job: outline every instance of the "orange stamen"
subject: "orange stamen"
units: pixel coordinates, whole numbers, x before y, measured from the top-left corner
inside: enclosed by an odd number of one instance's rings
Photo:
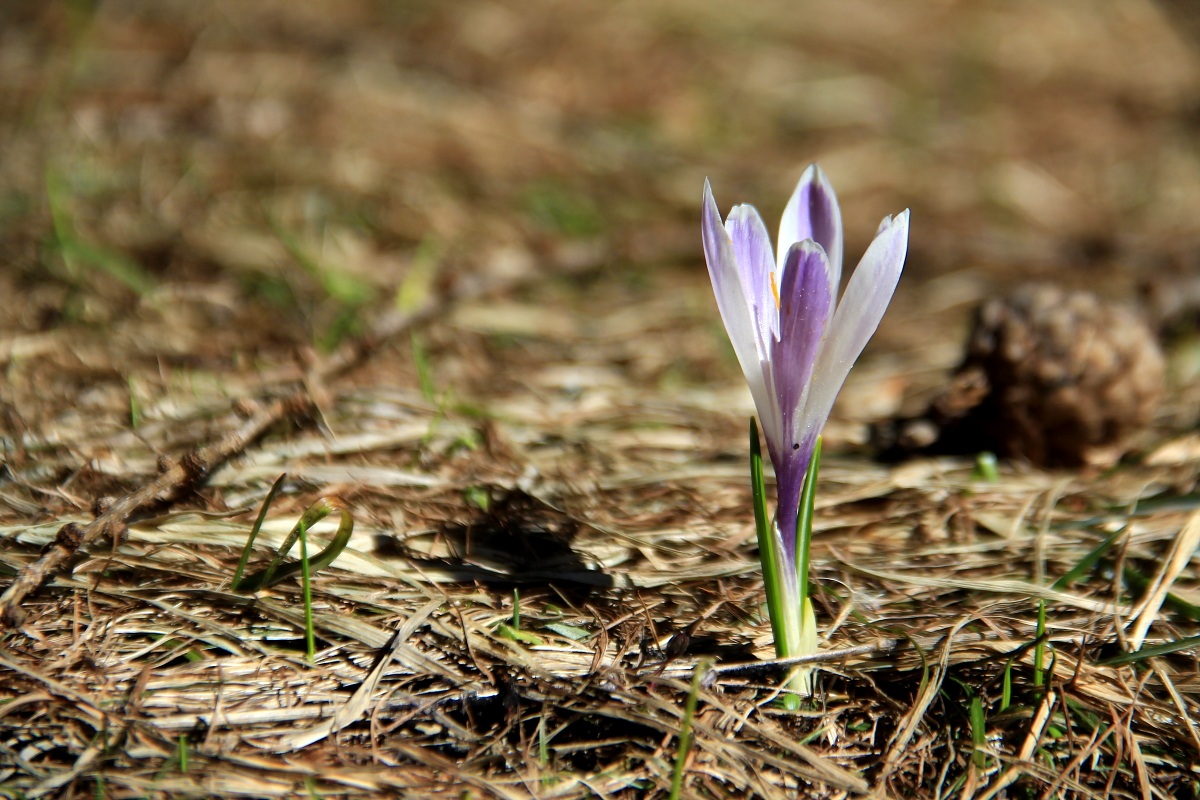
[[[778,288],[776,284],[775,275],[774,271],[772,271],[769,276],[771,289],[777,310],[779,310],[781,306],[780,296]]]

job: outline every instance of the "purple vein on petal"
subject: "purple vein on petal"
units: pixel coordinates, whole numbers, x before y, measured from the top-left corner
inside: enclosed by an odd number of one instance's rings
[[[769,444],[779,487],[779,521],[784,542],[793,553],[796,510],[811,448],[804,440],[807,433],[802,410],[813,382],[815,367],[825,336],[833,300],[828,259],[822,246],[811,239],[792,245],[787,254],[781,297],[780,339],[774,346],[771,360],[779,406],[782,412],[782,428],[777,439]]]
[[[785,209],[780,225],[779,242],[779,264],[783,267],[788,250],[793,243],[808,239],[818,242],[825,250],[830,266],[830,271],[835,294],[840,283],[843,253],[843,233],[840,210],[835,192],[824,173],[816,164],[812,164],[804,172]]]

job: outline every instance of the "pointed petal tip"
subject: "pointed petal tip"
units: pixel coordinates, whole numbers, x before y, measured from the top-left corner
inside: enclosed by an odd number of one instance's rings
[[[810,238],[820,242],[824,248],[829,261],[835,285],[840,283],[841,268],[843,253],[843,237],[840,208],[833,188],[824,172],[817,163],[813,161],[804,171],[789,201],[780,224],[778,248],[782,267],[784,256],[788,248],[795,242]]]
[[[811,192],[814,185],[822,190],[832,193],[832,187],[826,175],[817,162],[812,162],[805,169],[798,180],[795,193],[807,192]]]
[[[877,229],[876,238],[893,228],[898,228],[903,229],[907,238],[907,233],[910,223],[910,209],[907,209],[895,215],[889,215],[884,217]]]
[[[810,183],[815,183],[823,189],[832,193],[832,185],[826,173],[816,161],[811,163],[802,176],[803,181],[806,177]]]
[[[702,205],[702,221],[703,225],[708,226],[723,227],[719,210],[708,179],[706,177],[705,181]]]
[[[765,233],[765,223],[762,219],[760,214],[754,205],[747,203],[742,203],[732,207],[729,212],[726,218],[726,224],[728,228],[738,222],[746,222],[753,221],[754,226],[762,228]],[[767,243],[769,248],[769,240]]]

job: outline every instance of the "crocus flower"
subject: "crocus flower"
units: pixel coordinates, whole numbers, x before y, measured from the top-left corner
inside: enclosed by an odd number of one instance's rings
[[[878,325],[896,287],[906,255],[910,212],[885,218],[838,302],[834,302],[842,272],[843,234],[840,211],[834,191],[823,172],[814,164],[804,172],[785,210],[780,227],[777,252],[773,251],[767,230],[757,210],[749,205],[734,206],[723,224],[709,184],[705,182],[702,223],[703,246],[719,310],[750,389],[776,475],[779,496],[774,531],[782,546],[784,565],[795,565],[796,522],[803,481],[817,440],[849,371]]]

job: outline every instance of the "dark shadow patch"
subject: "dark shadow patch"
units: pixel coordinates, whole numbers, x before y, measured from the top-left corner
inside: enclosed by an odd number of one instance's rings
[[[511,490],[492,500],[487,508],[466,523],[447,523],[435,530],[400,539],[377,535],[375,545],[377,554],[399,556],[409,559],[419,568],[451,571],[456,579],[494,583],[521,584],[554,582],[580,585],[597,589],[614,587],[613,578],[575,551],[571,545],[582,525],[563,512],[521,490]]]

